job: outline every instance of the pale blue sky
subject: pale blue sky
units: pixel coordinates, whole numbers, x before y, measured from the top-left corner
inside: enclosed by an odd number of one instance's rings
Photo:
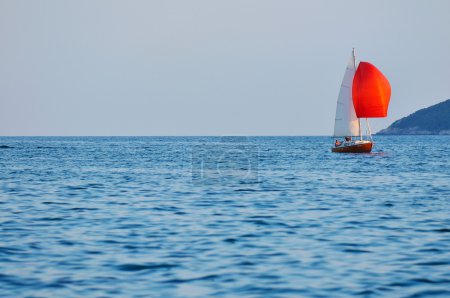
[[[383,128],[395,120],[418,109],[450,98],[450,1],[301,1],[297,0],[157,1],[43,1],[0,0],[0,135],[220,135],[224,134],[255,135],[332,135],[336,101],[341,81],[352,47],[356,47],[358,58],[375,64],[390,80],[393,91],[388,119],[375,119],[371,122],[375,131]]]

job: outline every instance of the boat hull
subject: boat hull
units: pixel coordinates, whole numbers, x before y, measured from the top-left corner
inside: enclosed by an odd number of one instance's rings
[[[337,147],[332,148],[332,152],[339,153],[370,153],[372,149],[373,145],[373,142],[364,142],[362,143],[356,143],[354,144]]]

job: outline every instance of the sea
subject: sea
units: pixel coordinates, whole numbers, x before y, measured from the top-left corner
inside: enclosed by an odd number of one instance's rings
[[[330,137],[266,137],[223,136],[219,137],[0,137],[0,297],[363,297],[450,297],[450,136],[374,136],[375,146],[371,154],[340,154],[329,151],[335,140]]]

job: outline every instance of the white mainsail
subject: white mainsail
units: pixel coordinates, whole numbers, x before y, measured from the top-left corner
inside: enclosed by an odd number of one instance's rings
[[[360,134],[360,130],[359,121],[356,115],[353,103],[352,94],[352,89],[353,79],[356,71],[356,67],[355,63],[354,54],[352,54],[346,69],[339,93],[337,104],[335,120],[334,135],[336,137],[353,136],[357,136]]]

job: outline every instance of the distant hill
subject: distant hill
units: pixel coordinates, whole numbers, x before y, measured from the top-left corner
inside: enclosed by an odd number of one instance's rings
[[[380,135],[450,135],[450,99],[427,108],[421,109],[410,115],[394,122],[393,124],[377,133]]]

